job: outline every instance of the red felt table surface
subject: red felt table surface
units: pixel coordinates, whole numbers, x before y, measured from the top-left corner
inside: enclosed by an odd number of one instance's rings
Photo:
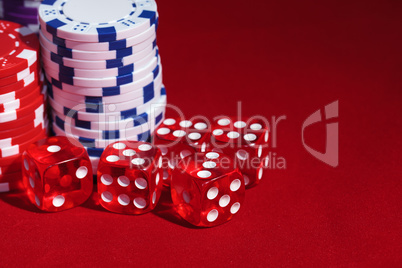
[[[276,147],[271,147],[271,160],[286,161],[286,170],[275,167],[266,170],[259,186],[247,191],[245,204],[231,222],[209,229],[192,228],[173,215],[167,201],[153,212],[140,216],[118,215],[105,211],[92,199],[80,207],[56,214],[40,213],[17,195],[0,195],[0,263],[1,267],[22,265],[129,266],[161,265],[174,266],[248,266],[273,267],[284,266],[320,267],[324,266],[357,267],[402,267],[401,158],[402,105],[401,53],[402,1],[203,1],[158,1],[160,18],[158,39],[169,103],[177,105],[186,116],[203,115],[210,117],[222,114],[237,115],[239,101],[244,115],[260,114],[268,118],[286,116],[278,125],[276,131]],[[306,151],[301,138],[303,121],[311,114],[338,99],[340,116],[331,120],[339,123],[339,165],[334,168],[318,160]],[[305,129],[305,142],[313,148],[325,151],[325,121]]]

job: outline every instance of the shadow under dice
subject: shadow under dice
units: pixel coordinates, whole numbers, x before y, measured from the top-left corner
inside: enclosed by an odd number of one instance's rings
[[[46,211],[52,212],[65,210],[79,205],[86,201],[92,193],[93,186],[92,167],[87,153],[84,147],[79,144],[73,144],[65,137],[57,136],[41,140],[35,143],[30,145],[23,155],[22,167],[23,173],[23,183],[30,201],[40,209]]]
[[[245,183],[247,188],[253,187],[259,183],[263,175],[264,167],[267,167],[269,162],[268,151],[269,128],[266,122],[262,119],[258,117],[254,118],[245,118],[241,120],[227,117],[222,117],[215,120],[213,124],[212,131],[211,143],[215,146],[234,159],[237,166],[243,174]]]
[[[244,181],[242,175],[229,157],[221,153],[212,152],[206,153],[197,153],[184,158],[177,166],[172,173],[171,192],[173,202],[179,215],[190,223],[196,226],[209,227],[215,226],[229,221],[239,210],[244,201],[245,191]]]
[[[201,152],[205,152],[209,146],[210,128],[209,123],[204,119],[198,118],[191,120],[183,120],[179,118],[168,118],[163,121],[159,128],[155,131],[154,144],[160,148],[162,153],[164,173],[163,182],[165,186],[170,187],[171,173],[179,161],[185,157],[198,151]]]
[[[142,214],[154,209],[160,197],[162,190],[162,180],[163,174],[161,153],[159,149],[146,142],[134,141],[121,141],[109,145],[104,151],[100,159],[97,172],[98,192],[100,199],[100,204],[107,210],[118,213],[131,214]]]

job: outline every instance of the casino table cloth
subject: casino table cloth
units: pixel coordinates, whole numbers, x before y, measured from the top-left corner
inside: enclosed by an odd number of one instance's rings
[[[258,186],[247,191],[244,205],[232,221],[213,228],[194,228],[176,216],[166,193],[156,210],[141,216],[120,215],[108,212],[99,206],[95,194],[82,206],[59,213],[42,213],[29,204],[21,193],[0,194],[0,267],[29,266],[154,266],[182,267],[187,266],[218,267],[227,266],[244,267],[402,267],[401,154],[402,109],[401,50],[402,2],[397,0],[379,1],[225,1],[159,1],[158,5],[160,20],[158,43],[164,65],[164,83],[168,91],[168,103],[180,108],[186,116],[203,115],[211,118],[218,115],[238,115],[239,109],[244,116],[263,115],[272,123],[270,148],[271,163]],[[314,113],[319,118],[314,125],[309,119]],[[326,149],[332,148],[330,159],[324,157]]]

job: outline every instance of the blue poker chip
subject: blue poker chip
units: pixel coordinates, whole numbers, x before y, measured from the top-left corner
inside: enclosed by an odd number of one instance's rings
[[[64,135],[79,140],[87,150],[95,170],[105,147],[114,142],[121,140],[148,140],[163,120],[167,103],[166,91],[162,79],[162,66],[156,43],[156,33],[158,25],[158,15],[155,0],[44,0],[38,11],[39,21],[41,28],[39,36],[42,46],[42,59],[48,84],[48,92],[53,131],[56,135]]]
[[[137,90],[147,85],[160,76],[162,76],[162,66],[158,65],[150,74],[141,80],[131,83],[123,85],[110,87],[90,87],[92,88],[84,87],[78,87],[63,83],[56,79],[50,76],[45,72],[48,81],[54,86],[64,91],[76,94],[80,94],[86,96],[114,96],[123,94],[132,91]]]
[[[127,119],[116,121],[105,121],[107,122],[94,121],[75,119],[59,113],[57,111],[53,111],[53,119],[57,126],[64,130],[64,126],[66,122],[70,125],[78,128],[90,130],[104,131],[109,130],[117,130],[130,128],[134,128],[152,120],[154,118],[155,114],[159,114],[165,111],[166,106],[162,104],[156,107],[138,115]],[[160,118],[156,117],[156,120],[158,123]]]
[[[64,90],[62,90],[53,85],[49,84],[47,88],[48,95],[55,100],[55,94],[57,98],[66,99],[77,103],[98,104],[114,104],[124,102],[131,100],[135,100],[142,99],[142,103],[146,103],[155,97],[161,89],[162,80],[162,76],[158,75],[155,79],[148,84],[143,87],[120,94],[111,96],[88,96],[81,94],[72,93]]]
[[[110,68],[95,70],[91,69],[87,69],[75,68],[63,65],[63,63],[57,63],[45,57],[42,57],[42,61],[45,68],[53,70],[53,72],[57,72],[64,75],[69,76],[73,76],[91,78],[98,78],[116,76],[122,76],[126,74],[129,74],[142,69],[146,67],[149,62],[155,57],[159,57],[159,52],[156,47],[156,50],[146,56],[138,61],[130,64],[115,68]]]
[[[58,113],[71,118],[78,120],[86,121],[107,122],[110,118],[114,118],[115,121],[119,120],[123,120],[135,117],[147,111],[152,108],[157,108],[159,104],[159,106],[166,106],[166,90],[162,87],[160,94],[160,96],[156,96],[153,100],[143,105],[139,106],[129,109],[121,111],[109,111],[118,106],[119,105],[113,105],[107,106],[108,110],[106,113],[91,113],[85,111],[88,106],[84,104],[78,104],[73,108],[67,107],[62,104],[55,102],[52,98],[48,98],[49,102],[53,109]],[[92,107],[96,110],[96,104]]]
[[[155,47],[156,43],[156,35],[153,35],[147,39],[140,43],[129,47],[115,50],[99,51],[92,51],[73,49],[62,47],[54,44],[43,35],[42,30],[39,34],[39,39],[43,47],[52,52],[62,57],[80,60],[105,60],[123,58],[140,52],[148,47],[153,44]]]
[[[122,132],[102,132],[104,133],[108,133],[107,139],[100,137],[95,138],[91,137],[87,137],[75,134],[73,129],[71,132],[69,125],[66,132],[66,124],[61,127],[57,123],[53,122],[52,127],[53,132],[57,135],[66,136],[71,137],[79,141],[84,146],[88,148],[104,148],[111,143],[115,142],[119,140],[137,140],[144,141],[148,140],[163,120],[165,111],[161,111],[156,113],[154,118],[148,122],[144,124],[144,129],[141,133],[141,131],[130,133],[128,129],[126,133]]]
[[[108,51],[125,49],[136,45],[146,41],[150,38],[155,38],[158,25],[158,17],[154,24],[150,28],[139,34],[125,39],[107,42],[99,42],[95,43],[81,42],[64,39],[57,36],[51,34],[47,32],[45,28],[41,31],[42,35],[52,42],[54,44],[60,47],[67,49],[89,51]]]
[[[65,75],[58,72],[54,70],[47,68],[46,71],[46,75],[50,77],[63,83],[75,86],[82,87],[110,87],[119,86],[132,83],[136,81],[140,80],[144,78],[152,72],[154,72],[160,63],[160,56],[153,58],[151,62],[149,62],[147,66],[137,71],[137,70],[132,73],[114,77],[94,78],[89,78],[73,76]]]
[[[61,56],[56,53],[50,51],[46,47],[42,46],[41,53],[42,51],[42,57],[51,60],[51,61],[61,65],[74,68],[85,69],[104,70],[102,69],[116,68],[131,64],[141,60],[142,59],[152,53],[155,55],[156,42],[153,42],[141,51],[132,55],[126,57],[113,59],[103,60],[85,60],[73,59]]]
[[[126,139],[130,139],[139,135],[142,135],[151,131],[151,126],[152,118],[147,118],[152,115],[143,113],[145,114],[143,116],[139,116],[135,119],[129,120],[133,123],[134,127],[130,127],[126,126],[122,128],[111,130],[91,130],[78,127],[74,126],[63,120],[55,114],[52,115],[53,122],[53,126],[57,126],[57,128],[63,131],[67,134],[86,138],[91,139],[113,140]],[[156,125],[162,120],[164,111],[160,111],[154,119]],[[108,122],[111,126],[115,123],[120,126],[122,122]]]
[[[69,108],[71,109],[75,109],[89,113],[97,113],[118,112],[131,109],[134,107],[140,107],[146,104],[150,103],[161,96],[161,84],[160,81],[157,85],[153,83],[143,88],[142,91],[143,94],[137,98],[131,98],[125,97],[128,95],[123,95],[101,98],[103,97],[90,97],[76,96],[76,100],[67,99],[65,95],[59,90],[55,89],[51,86],[48,86],[48,95],[54,102]],[[128,96],[132,96],[129,93]]]
[[[84,147],[89,148],[104,148],[110,144],[117,141],[122,140],[127,140],[138,141],[136,140],[144,141],[148,140],[152,135],[152,134],[151,130],[148,130],[142,133],[141,133],[128,137],[113,139],[90,138],[80,136],[72,134],[73,133],[68,133],[61,129],[55,124],[53,124],[52,127],[53,131],[56,135],[63,136],[71,137],[78,140]],[[96,155],[91,155],[94,156]]]
[[[140,97],[141,96],[134,93],[140,91],[145,87],[152,83],[156,83],[162,80],[161,66],[157,66],[156,72],[150,74],[142,80],[134,82],[134,83],[121,86],[113,87],[94,88],[78,87],[73,86],[61,83],[61,82],[51,78],[47,77],[50,82],[48,84],[55,88],[68,94],[79,95],[89,97],[109,97],[123,95],[127,94],[131,94],[136,97]],[[69,96],[66,95],[65,98],[70,99]]]
[[[111,140],[127,139],[141,135],[150,131],[148,127],[148,122],[144,122],[144,123],[133,128],[120,130],[112,130],[96,131],[92,131],[75,127],[68,124],[56,116],[54,116],[54,120],[53,127],[57,126],[57,128],[63,130],[67,134],[77,136],[84,138],[93,139]]]
[[[39,8],[39,19],[42,28],[46,28],[47,32],[64,39],[85,42],[106,42],[120,40],[139,34],[143,32],[154,24],[157,18],[157,7],[154,0],[116,0],[112,1],[98,0],[44,0]]]

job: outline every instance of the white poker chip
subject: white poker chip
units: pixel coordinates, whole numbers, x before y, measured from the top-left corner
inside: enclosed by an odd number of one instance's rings
[[[67,133],[62,129],[55,124],[54,125],[54,122],[52,127],[55,134],[55,135],[60,136],[64,136],[72,138],[79,141],[84,147],[89,148],[104,148],[110,144],[114,142],[121,140],[122,139],[95,139],[82,137],[75,135],[71,133]],[[138,135],[134,135],[134,136],[125,138],[128,140],[138,140]]]
[[[158,99],[155,98],[150,101],[144,105],[127,110],[114,112],[108,111],[105,113],[94,113],[86,112],[87,106],[83,104],[79,105],[75,105],[76,109],[69,108],[62,105],[49,98],[49,102],[53,110],[57,111],[57,112],[76,119],[86,121],[95,121],[104,122],[110,120],[112,117],[115,121],[119,120],[123,120],[135,116],[137,116],[143,113],[152,108],[155,109],[161,105],[165,105],[166,101],[166,95],[164,94]],[[114,106],[110,105],[106,108],[110,109]]]
[[[123,138],[113,139],[104,139],[98,138],[100,139],[88,138],[79,136],[72,133],[67,132],[61,128],[55,123],[53,123],[53,129],[56,135],[65,136],[70,137],[79,141],[80,141],[83,146],[87,148],[104,148],[110,144],[119,141],[123,139],[132,141],[141,140],[145,136],[148,138],[155,130],[160,125],[164,118],[164,111],[156,114],[147,122],[147,129],[144,133],[136,134],[132,136]]]
[[[90,139],[72,135],[73,134],[67,134],[60,129],[56,125],[56,131],[62,135],[79,140],[84,147],[87,151],[93,167],[95,171],[96,170],[101,156],[104,150],[104,148],[113,143],[118,141],[125,140],[130,141],[147,140],[151,135],[160,125],[164,118],[164,112],[159,113],[155,119],[150,121],[149,125],[148,123],[149,130],[143,133],[139,134],[133,136],[120,139],[110,139],[106,140],[102,139]]]
[[[160,98],[160,94],[155,94],[150,98],[139,98],[124,102],[119,102],[121,103],[116,102],[111,104],[99,102],[94,102],[78,103],[70,100],[64,99],[55,95],[52,99],[54,102],[59,104],[66,108],[71,109],[80,109],[80,111],[84,111],[88,113],[108,113],[109,111],[118,112],[125,111],[136,108],[140,108],[145,105],[156,100],[156,99]]]
[[[134,63],[119,67],[115,68],[97,69],[96,70],[90,69],[85,69],[75,68],[64,66],[54,62],[46,57],[42,57],[42,61],[45,69],[50,69],[55,72],[57,72],[66,75],[89,78],[99,78],[116,76],[120,76],[131,73],[137,70],[144,68],[155,56],[156,51],[149,54],[142,59]]]
[[[132,55],[126,57],[108,60],[102,60],[90,61],[73,59],[61,56],[57,54],[52,52],[45,47],[41,47],[42,57],[64,66],[73,68],[86,69],[95,69],[93,70],[101,69],[101,70],[105,69],[122,67],[139,61],[150,54],[154,53],[155,56],[157,48],[154,44],[149,44],[146,48],[139,52]]]
[[[112,99],[106,99],[110,102],[106,102],[101,99],[90,98],[92,99],[84,99],[83,101],[78,99],[74,101],[74,100],[65,99],[55,91],[48,95],[57,103],[61,104],[65,107],[72,109],[76,107],[85,108],[86,112],[91,112],[93,113],[110,111],[111,110],[114,112],[118,111],[122,111],[131,109],[135,107],[139,107],[155,99],[160,97],[161,91],[161,83],[155,85],[151,93],[141,97],[133,99],[128,99],[128,100],[123,97],[117,96],[113,96]]]
[[[80,42],[69,40],[63,39],[59,37],[53,35],[47,32],[46,29],[42,29],[41,33],[45,38],[49,40],[54,44],[68,49],[86,51],[105,51],[122,49],[134,46],[143,42],[144,42],[150,38],[154,37],[155,40],[156,32],[156,23],[150,27],[150,28],[143,32],[137,35],[130,37],[126,39],[108,42],[96,42],[92,43],[86,42]]]
[[[123,85],[127,84],[143,79],[157,67],[159,61],[159,57],[154,57],[154,59],[144,68],[135,72],[116,77],[94,78],[87,78],[72,76],[64,75],[50,69],[46,69],[46,75],[47,75],[63,83],[76,86],[83,87],[111,87]]]
[[[154,98],[145,104],[135,107],[126,110],[113,112],[107,111],[103,113],[95,113],[87,112],[88,106],[86,105],[81,105],[74,106],[78,109],[71,109],[53,101],[50,97],[49,102],[54,110],[67,116],[73,118],[83,121],[89,121],[106,122],[110,120],[116,121],[138,116],[151,109],[155,109],[162,105],[166,105],[166,95],[162,95]],[[106,107],[106,109],[113,106],[111,105]]]
[[[155,77],[154,73],[149,74],[148,76],[141,80],[133,83],[120,86],[116,87],[92,88],[82,87],[76,87],[59,82],[48,77],[52,82],[52,86],[62,90],[63,92],[90,97],[116,96],[118,95],[127,94],[131,92],[136,92],[142,89],[147,86],[151,85],[155,81],[159,81],[159,79],[162,79],[162,73],[158,72]]]
[[[123,140],[121,139],[95,139],[82,137],[68,133],[67,133],[56,125],[54,123],[53,125],[53,129],[55,134],[59,136],[66,136],[75,140],[78,140],[86,149],[91,148],[104,148],[108,146],[110,144],[119,141]],[[129,137],[124,138],[125,140],[134,141],[141,140],[141,138],[146,136],[147,138],[151,135],[149,133],[153,132],[158,126],[160,123],[155,127],[151,128],[151,130],[147,131],[141,135],[136,135]],[[94,154],[90,154],[90,156],[95,156]],[[161,116],[163,116],[162,113]]]
[[[82,128],[77,127],[67,123],[67,122],[63,121],[55,115],[53,115],[54,124],[55,124],[66,132],[66,134],[71,134],[75,136],[78,136],[86,138],[97,139],[122,139],[134,137],[139,135],[143,135],[145,133],[150,130],[148,122],[144,122],[131,128],[125,128],[114,130],[90,130]]]
[[[137,116],[132,117],[122,120],[117,120],[115,122],[113,117],[106,120],[108,121],[88,121],[71,118],[57,112],[57,111],[53,110],[54,116],[58,116],[56,117],[62,120],[60,121],[66,122],[73,126],[78,127],[83,129],[96,130],[115,130],[129,128],[133,128],[139,124],[143,122],[150,122],[152,118],[157,118],[160,114],[165,112],[166,107],[166,103],[162,103],[155,108],[156,109],[151,108],[151,109]],[[61,122],[59,123],[56,118],[55,123],[61,127]]]
[[[126,102],[128,100],[134,100],[140,98],[145,98],[143,99],[151,98],[161,90],[162,78],[163,77],[159,76],[153,81],[144,87],[137,90],[130,91],[126,93],[117,95],[109,96],[88,96],[76,94],[64,91],[54,86],[48,86],[48,94],[53,96],[57,96],[63,99],[65,99],[79,103],[96,103],[113,104],[122,102]]]
[[[158,79],[158,77],[163,77],[162,72],[162,66],[160,65],[156,72],[151,73],[144,78],[138,81],[128,84],[123,85],[116,87],[96,87],[98,88],[79,87],[66,84],[59,81],[50,77],[51,76],[46,76],[50,83],[54,86],[66,92],[80,95],[97,97],[98,96],[114,96],[128,93],[132,91],[137,91],[153,82],[153,81]]]
[[[100,51],[88,51],[72,49],[61,47],[54,44],[50,41],[40,32],[39,35],[40,42],[42,46],[47,49],[51,52],[55,53],[63,57],[81,60],[105,60],[123,58],[140,52],[156,42],[156,36],[155,34],[144,41],[140,43],[133,46],[121,49],[116,50]]]
[[[41,27],[46,29],[50,33],[61,38],[71,40],[85,42],[106,42],[124,39],[134,36],[143,32],[149,28],[155,23],[157,16],[157,6],[154,0],[50,0],[44,0],[39,8],[39,18]]]

